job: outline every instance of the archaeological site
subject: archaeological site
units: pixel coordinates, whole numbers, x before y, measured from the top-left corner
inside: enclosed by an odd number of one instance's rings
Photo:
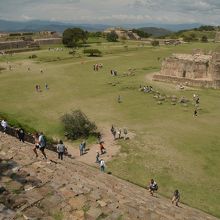
[[[220,88],[220,53],[213,53],[207,54],[198,53],[194,54],[175,54],[165,59],[162,63],[161,71],[153,76],[153,80],[182,84],[190,86],[195,86],[209,88],[213,88],[217,89]]]

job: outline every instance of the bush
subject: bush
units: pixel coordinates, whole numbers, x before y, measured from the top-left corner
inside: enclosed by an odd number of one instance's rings
[[[95,133],[97,128],[94,122],[91,122],[84,113],[80,110],[75,110],[70,113],[67,113],[61,117],[61,120],[64,126],[65,136],[69,139],[75,140],[82,137],[85,138],[86,138],[90,135],[96,134]]]
[[[97,49],[85,49],[84,52],[84,54],[89,54],[89,56],[101,56],[101,51]]]
[[[38,56],[34,54],[28,57],[31,59],[38,58],[36,57]]]
[[[112,42],[117,42],[118,36],[116,33],[117,32],[111,31],[112,32],[108,33],[106,37],[107,41]]]
[[[157,40],[153,40],[151,43],[152,46],[159,46],[159,41]]]
[[[208,41],[208,39],[206,35],[203,35],[201,39],[201,42],[207,43]]]

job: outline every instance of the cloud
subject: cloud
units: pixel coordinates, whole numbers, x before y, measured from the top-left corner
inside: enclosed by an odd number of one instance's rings
[[[36,19],[48,20],[81,22],[92,23],[98,22],[99,23],[106,23],[106,22],[114,24],[118,22],[123,23],[147,23],[151,22],[168,23],[189,23],[193,22],[219,25],[220,17],[220,0],[151,0],[76,0],[11,0],[3,1],[0,0],[0,10],[1,18],[12,20],[28,20],[33,18]]]

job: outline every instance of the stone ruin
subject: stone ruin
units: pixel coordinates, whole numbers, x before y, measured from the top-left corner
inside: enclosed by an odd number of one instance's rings
[[[196,86],[208,88],[213,88],[217,89],[220,88],[220,53],[213,53],[207,54],[198,53],[194,54],[174,54],[169,57],[164,59],[162,63],[161,71],[153,76],[153,80],[157,81],[161,81],[181,84],[191,86]]]

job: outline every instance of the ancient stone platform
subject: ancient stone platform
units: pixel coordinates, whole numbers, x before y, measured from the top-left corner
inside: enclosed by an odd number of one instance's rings
[[[66,157],[63,161],[58,161],[56,153],[50,151],[46,151],[49,159],[47,161],[42,159],[41,155],[36,159],[32,151],[33,145],[19,142],[16,138],[0,133],[0,220],[10,220],[14,219],[19,220],[27,219],[32,220],[84,220],[99,220],[103,219],[110,220],[133,220],[137,219],[150,220],[216,220],[218,219],[200,211],[181,204],[181,208],[173,206],[170,201],[160,196],[155,197],[151,197],[147,191],[142,188],[108,174],[102,173],[99,170]]]

